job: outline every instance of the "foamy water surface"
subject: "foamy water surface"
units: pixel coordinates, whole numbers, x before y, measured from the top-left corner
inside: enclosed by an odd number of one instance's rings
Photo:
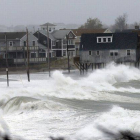
[[[139,110],[140,102],[140,70],[133,67],[126,66],[122,65],[116,65],[112,63],[107,66],[106,68],[87,73],[85,76],[80,76],[78,71],[72,71],[71,74],[67,74],[67,72],[63,71],[55,71],[51,73],[51,78],[48,77],[48,73],[39,73],[31,74],[31,83],[27,82],[26,75],[10,75],[10,79],[18,80],[16,81],[11,81],[9,89],[6,86],[6,82],[0,82],[0,95],[1,117],[1,124],[0,129],[5,132],[10,131],[12,136],[20,136],[30,140],[39,140],[47,139],[51,136],[63,136],[69,139],[100,139],[103,137],[103,133],[98,130],[98,126],[104,127],[114,131],[123,130],[127,129],[133,131],[139,131],[140,127],[140,108]],[[7,78],[4,74],[1,78]]]

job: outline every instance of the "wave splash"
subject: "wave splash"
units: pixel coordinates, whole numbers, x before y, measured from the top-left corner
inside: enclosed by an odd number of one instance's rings
[[[97,128],[101,127],[104,128],[109,131],[115,134],[116,133],[120,131],[128,131],[135,132],[135,133],[140,131],[140,111],[133,111],[122,108],[118,106],[114,106],[109,112],[105,113],[103,113],[96,118],[95,121],[91,122],[90,125],[88,125],[84,128],[77,132],[75,136],[74,135],[75,139],[77,138],[89,140],[94,139],[100,139],[104,138],[104,133],[103,133]]]

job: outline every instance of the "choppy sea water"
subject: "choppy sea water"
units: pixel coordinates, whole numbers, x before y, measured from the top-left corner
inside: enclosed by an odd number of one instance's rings
[[[59,137],[57,136],[62,136],[68,139],[77,140],[77,139],[81,140],[85,139],[86,140],[102,139],[104,135],[98,128],[98,126],[109,129],[111,131],[126,130],[130,130],[136,132],[140,132],[140,70],[133,67],[126,66],[122,65],[116,65],[112,63],[107,66],[106,68],[98,70],[90,71],[84,76],[80,76],[80,73],[77,71],[71,71],[71,74],[68,74],[67,71],[53,71],[51,74],[51,78],[48,77],[48,72],[31,74],[31,83],[27,82],[27,78],[26,74],[20,75],[10,75],[10,79],[11,79],[9,88],[6,87],[6,82],[3,80],[0,83],[0,99],[1,115],[0,122],[1,126],[0,129],[6,132],[11,133],[12,136],[19,136],[25,139],[30,140],[40,140],[49,139],[50,136]],[[0,77],[1,78],[6,79],[5,75]]]

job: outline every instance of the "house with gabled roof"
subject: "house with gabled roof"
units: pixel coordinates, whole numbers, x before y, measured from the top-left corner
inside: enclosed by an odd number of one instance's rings
[[[76,51],[76,55],[79,55],[80,43],[82,34],[98,33],[113,33],[108,29],[72,29],[73,33],[76,35],[75,44]]]
[[[67,40],[68,42],[68,50],[69,56],[73,57],[74,55],[75,57],[75,40],[76,36],[73,32],[72,30],[54,30],[50,29],[52,30],[49,33],[49,45],[50,57],[55,57],[53,56],[60,57],[66,57],[67,55]],[[34,37],[35,35],[38,39],[38,42],[39,44],[44,46],[46,49],[47,51],[48,49],[47,43],[48,39],[48,33],[46,29],[48,28],[48,26],[52,26],[52,27],[56,25],[53,25],[49,23],[50,24],[46,23],[48,24],[44,24],[43,26],[47,26],[46,27],[47,28],[42,30],[42,24],[41,26],[41,30],[38,31],[34,33]],[[68,35],[68,40],[67,38]]]
[[[41,30],[43,30],[47,31],[47,27],[50,34],[52,32],[55,30],[55,26],[57,26],[51,23],[46,23],[42,25],[39,26],[41,26]]]
[[[25,64],[27,61],[27,33],[25,32],[1,32],[0,35],[0,54],[1,58],[5,59],[7,53],[8,59],[9,59],[13,60],[13,64]],[[41,56],[40,53],[40,49],[38,45],[38,38],[35,37],[32,33],[28,33],[28,38],[29,54],[29,58],[30,58],[29,62],[32,63],[39,63],[46,62],[46,58]]]
[[[140,48],[138,44],[138,34],[136,33],[105,33],[107,34],[101,33],[97,33],[99,34],[84,34],[81,36],[80,53],[80,62],[84,64],[90,63],[95,64],[105,64],[113,61],[117,63],[130,63],[134,64],[140,60]]]

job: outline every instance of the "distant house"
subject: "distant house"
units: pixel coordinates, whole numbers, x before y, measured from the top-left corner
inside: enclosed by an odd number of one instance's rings
[[[83,63],[103,64],[113,61],[117,63],[122,63],[127,62],[135,64],[135,62],[139,61],[140,57],[140,48],[138,44],[138,34],[136,33],[109,33],[103,34],[105,33],[101,33],[97,34],[84,34],[81,36],[80,55],[80,62]]]
[[[41,29],[42,30],[47,31],[47,27],[50,34],[52,32],[56,29],[55,28],[56,25],[50,23],[46,23],[42,25],[40,25]]]
[[[34,37],[35,35],[37,39],[38,37],[38,40],[39,46],[43,46],[41,47],[46,48],[46,54],[48,49],[47,41],[48,43],[48,37],[47,28],[48,26],[50,30],[49,31],[49,46],[50,56],[52,57],[56,56],[57,57],[66,57],[67,55],[67,36],[68,38],[68,50],[69,54],[71,57],[75,56],[75,41],[76,35],[72,32],[74,31],[68,30],[55,30],[55,25],[49,23],[45,23],[47,24],[41,25],[41,30],[38,31],[34,33]]]
[[[76,51],[76,55],[79,55],[80,42],[82,34],[86,34],[95,33],[110,33],[112,32],[108,29],[72,29],[73,32],[76,36],[75,43]]]
[[[13,63],[16,64],[25,64],[27,61],[27,36],[26,32],[1,32],[0,35],[0,53],[1,59],[6,59],[6,53],[8,57],[8,59],[14,60],[13,61]],[[30,63],[41,63],[46,61],[47,60],[40,56],[40,50],[38,46],[38,38],[37,38],[31,33],[29,33],[28,36],[29,55],[30,59]],[[7,49],[7,53],[6,52],[6,47]]]

